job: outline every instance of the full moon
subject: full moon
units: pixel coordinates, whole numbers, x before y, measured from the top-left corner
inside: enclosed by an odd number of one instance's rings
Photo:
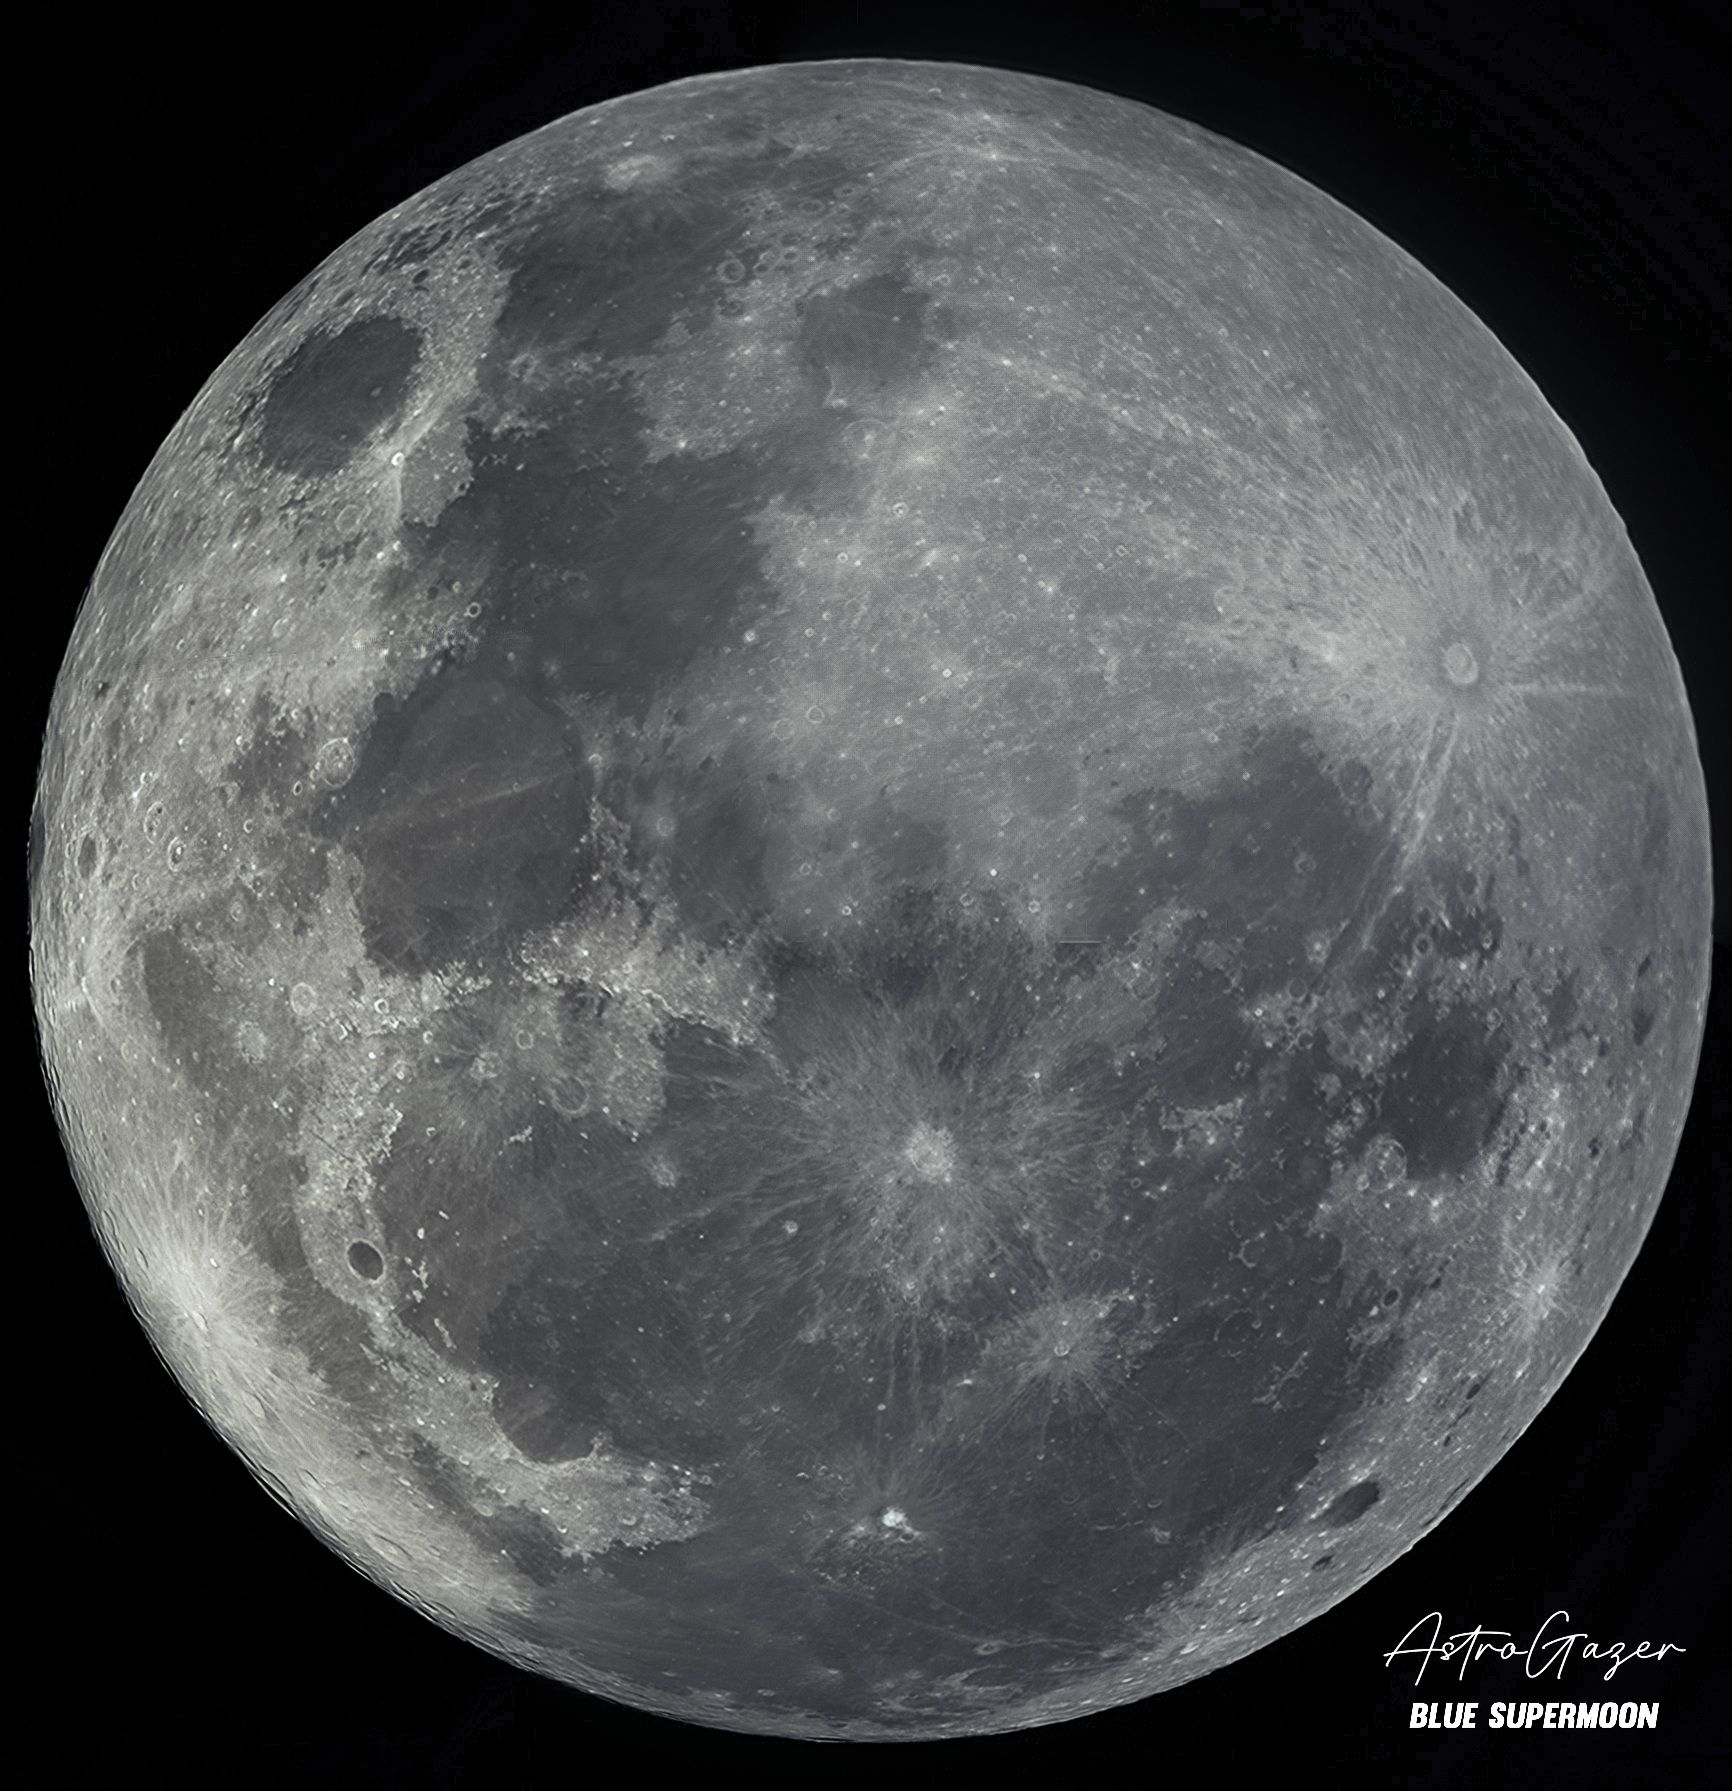
[[[276,1496],[364,1575],[483,1648],[568,1685],[691,1722],[791,1736],[910,1740],[1046,1724],[1156,1693],[1233,1662],[1340,1601],[1435,1526],[1534,1418],[1594,1333],[1646,1234],[1677,1148],[1704,1022],[1710,900],[1705,791],[1679,666],[1626,531],[1573,436],[1490,332],[1407,254],[1302,179],[1207,131],[1107,93],[981,67],[854,60],[713,74],[589,107],[455,171],[337,248],[219,366],[142,476],[78,613],[49,714],[31,841],[32,979],[46,1070],[73,1170],[112,1269],[179,1384]]]

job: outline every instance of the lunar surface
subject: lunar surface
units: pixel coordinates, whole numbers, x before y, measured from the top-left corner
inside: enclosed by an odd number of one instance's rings
[[[76,1176],[115,1273],[180,1384],[276,1495],[365,1575],[496,1654],[615,1700],[729,1729],[886,1740],[1007,1730],[1134,1700],[1223,1666],[1325,1610],[1415,1542],[1496,1463],[1584,1349],[1640,1245],[1674,1158],[1703,1027],[1710,927],[1705,795],[1680,672],[1630,541],[1575,440],[1491,334],[1411,258],[1321,193],[1246,150],[1133,103],[1034,77],[953,66],[854,61],[712,75],[595,106],[458,170],[339,247],[219,367],[142,477],[79,612],[49,718],[32,843],[33,981],[46,1064]]]

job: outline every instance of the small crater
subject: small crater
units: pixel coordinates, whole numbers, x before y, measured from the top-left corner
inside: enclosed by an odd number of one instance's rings
[[[384,1262],[380,1253],[373,1245],[362,1240],[355,1240],[350,1246],[347,1254],[350,1267],[356,1274],[369,1281],[376,1281],[383,1275]]]
[[[1371,1189],[1382,1191],[1395,1187],[1407,1177],[1407,1158],[1405,1150],[1399,1140],[1387,1134],[1379,1134],[1371,1140],[1366,1149],[1362,1167],[1366,1185]]]
[[[605,167],[602,178],[604,187],[611,192],[626,192],[634,189],[654,187],[665,183],[677,169],[677,160],[668,154],[640,153],[619,159]]]
[[[1342,1493],[1325,1510],[1320,1521],[1326,1527],[1339,1527],[1351,1524],[1361,1519],[1382,1496],[1379,1482],[1373,1479],[1359,1482]]]
[[[351,741],[344,736],[327,740],[320,748],[313,764],[313,778],[325,788],[338,789],[350,780],[356,768],[356,754]]]
[[[552,1079],[546,1095],[549,1103],[562,1117],[570,1119],[580,1118],[588,1111],[590,1099],[588,1086],[575,1075],[565,1074]]]
[[[916,1124],[910,1133],[903,1153],[905,1161],[923,1181],[948,1183],[953,1180],[956,1166],[954,1144],[948,1132],[922,1121]]]
[[[1461,687],[1468,687],[1477,683],[1479,676],[1479,665],[1475,655],[1465,642],[1451,642],[1444,650],[1442,660],[1445,673],[1451,683]]]

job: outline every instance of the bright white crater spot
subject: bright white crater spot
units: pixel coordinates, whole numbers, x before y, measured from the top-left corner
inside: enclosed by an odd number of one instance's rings
[[[905,1159],[918,1176],[927,1181],[948,1182],[953,1179],[955,1170],[954,1147],[949,1133],[922,1121],[914,1125],[904,1149]]]

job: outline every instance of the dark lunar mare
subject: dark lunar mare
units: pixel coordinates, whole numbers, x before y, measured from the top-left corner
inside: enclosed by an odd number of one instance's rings
[[[1421,966],[1496,952],[1497,916],[1463,865],[1438,870],[1448,905],[1420,923],[1397,904],[1363,958],[1318,967],[1305,943],[1351,925],[1388,855],[1388,839],[1355,796],[1355,766],[1332,773],[1300,728],[1247,733],[1239,765],[1211,797],[1141,789],[1118,800],[1123,840],[1085,879],[1076,921],[1093,947],[1039,947],[995,900],[965,906],[945,884],[898,885],[845,949],[762,945],[776,1012],[764,1047],[738,1047],[701,1024],[672,1024],[662,1039],[667,1105],[642,1154],[540,1112],[536,1154],[508,1179],[413,1146],[422,1114],[411,1108],[380,1186],[389,1247],[407,1253],[435,1208],[468,1216],[453,1253],[434,1252],[428,1297],[400,1315],[425,1336],[471,1339],[455,1360],[499,1377],[498,1416],[517,1445],[542,1460],[579,1457],[599,1438],[706,1474],[713,1526],[676,1548],[610,1552],[578,1575],[558,1569],[551,1536],[515,1520],[489,1533],[545,1590],[530,1637],[594,1636],[596,1664],[626,1674],[645,1669],[649,1611],[682,1610],[666,1664],[702,1654],[717,1689],[744,1699],[769,1680],[827,1718],[857,1708],[859,1664],[888,1688],[915,1657],[933,1677],[1050,1688],[1131,1648],[1136,1618],[1233,1547],[1299,1524],[1352,1525],[1379,1499],[1371,1476],[1314,1514],[1295,1495],[1327,1443],[1386,1386],[1403,1356],[1402,1330],[1439,1286],[1443,1256],[1415,1255],[1357,1286],[1321,1208],[1333,1159],[1393,1127],[1425,1174],[1459,1175],[1484,1147],[1503,1095],[1505,1054],[1478,1001],[1433,1016],[1423,974],[1411,1003],[1426,1014],[1383,1073],[1354,1075],[1314,1036],[1259,1037],[1244,1017],[1248,989],[1327,987],[1349,1015],[1425,941]],[[895,1192],[866,1182],[860,1156],[877,1146],[894,1163],[901,1089],[955,1134],[960,1171],[997,1197],[957,1261],[928,1229],[873,1229]],[[1174,905],[1203,911],[1170,942],[1171,965],[1139,1025],[1111,1047],[1057,1023],[1097,999],[1148,915]],[[750,830],[700,835],[710,889],[750,889]],[[1088,1369],[1073,1376],[1021,1314],[1076,1304]],[[1234,1117],[1203,1144],[1169,1122],[1172,1105]],[[900,1165],[909,1197],[941,1216],[956,1192]],[[671,1189],[654,1187],[640,1164],[657,1147],[694,1170]],[[1341,1308],[1376,1307],[1389,1322],[1343,1327]],[[866,1086],[880,1109],[845,1123]]]

